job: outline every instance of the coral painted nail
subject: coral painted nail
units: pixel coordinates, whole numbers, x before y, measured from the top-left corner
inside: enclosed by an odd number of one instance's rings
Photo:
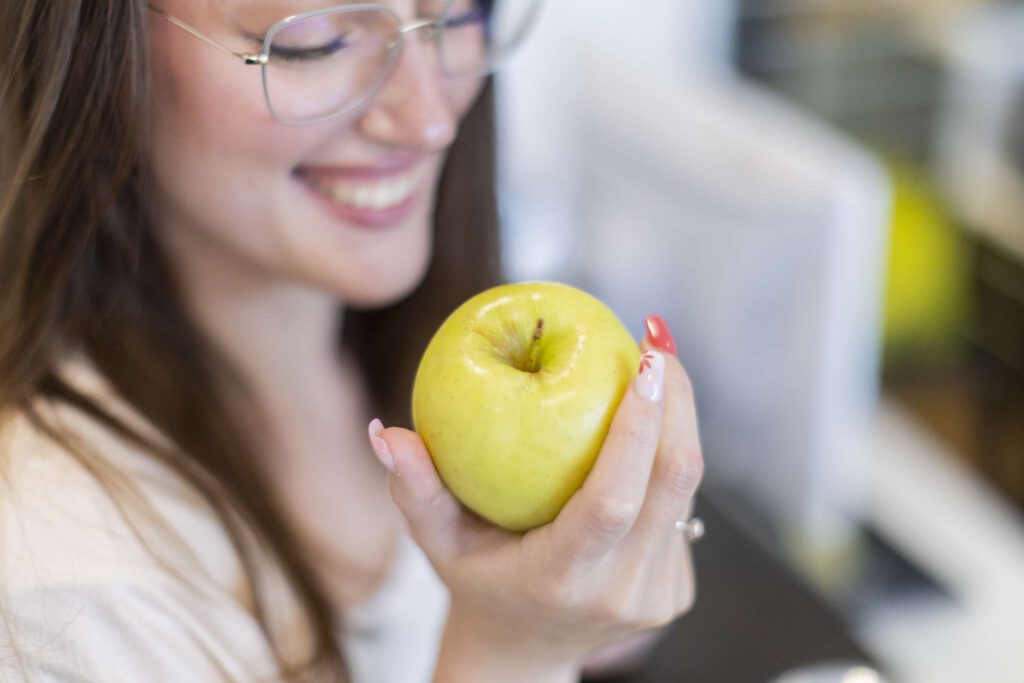
[[[660,315],[650,315],[645,318],[645,324],[647,331],[647,342],[654,348],[665,353],[676,355],[677,349],[673,336],[665,320]]]

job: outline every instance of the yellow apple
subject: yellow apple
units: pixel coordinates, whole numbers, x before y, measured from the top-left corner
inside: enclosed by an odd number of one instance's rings
[[[414,426],[423,440],[444,483],[464,505],[486,519],[511,530],[522,531],[550,522],[583,482],[594,463],[616,409],[638,366],[641,350],[612,311],[591,295],[565,284],[534,282],[499,286],[474,296],[451,314],[434,335],[420,363],[415,380],[412,403]]]

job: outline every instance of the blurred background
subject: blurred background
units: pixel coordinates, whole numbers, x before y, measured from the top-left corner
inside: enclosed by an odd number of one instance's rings
[[[551,278],[579,284],[607,301],[639,338],[643,315],[658,311],[669,321],[697,390],[707,463],[706,496],[756,545],[773,556],[834,615],[848,637],[894,681],[929,682],[1024,682],[1024,3],[971,0],[646,0],[636,3],[548,0],[540,25],[499,80],[500,171],[507,272],[511,279]]]

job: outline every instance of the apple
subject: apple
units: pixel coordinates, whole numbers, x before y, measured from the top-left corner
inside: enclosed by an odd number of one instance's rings
[[[415,379],[412,401],[414,427],[423,440],[444,483],[465,506],[487,520],[513,531],[524,531],[551,521],[582,483],[594,464],[616,409],[639,365],[640,348],[612,311],[593,296],[571,286],[549,282],[530,282],[498,286],[472,297],[451,314],[434,335],[422,357]]]

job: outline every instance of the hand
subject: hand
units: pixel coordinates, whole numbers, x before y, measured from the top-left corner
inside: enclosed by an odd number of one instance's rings
[[[371,425],[371,441],[382,460],[394,467],[389,481],[393,498],[407,519],[411,533],[452,593],[449,628],[505,654],[510,661],[554,668],[579,661],[588,652],[638,632],[664,625],[690,608],[696,591],[689,545],[674,527],[675,520],[688,518],[703,469],[692,389],[685,371],[672,355],[650,352],[649,364],[625,393],[592,472],[552,523],[517,535],[491,525],[465,510],[443,485],[420,438],[413,431]]]
[[[588,654],[583,661],[582,672],[584,677],[601,679],[611,676],[621,676],[638,668],[649,659],[653,651],[665,636],[667,628],[660,628],[635,634],[624,640],[608,645]]]

